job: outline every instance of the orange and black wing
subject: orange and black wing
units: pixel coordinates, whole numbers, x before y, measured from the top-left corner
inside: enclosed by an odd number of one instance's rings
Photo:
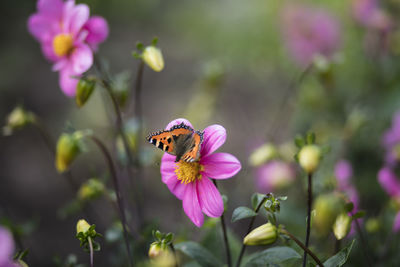
[[[198,131],[195,131],[192,136],[193,140],[191,144],[186,153],[182,156],[182,160],[183,160],[187,162],[193,162],[198,160],[200,155],[200,150],[203,139],[203,133]]]
[[[174,154],[175,149],[174,146],[173,138],[170,132],[171,131],[162,131],[150,134],[147,138],[147,140],[155,146],[166,152],[171,153],[169,154]]]

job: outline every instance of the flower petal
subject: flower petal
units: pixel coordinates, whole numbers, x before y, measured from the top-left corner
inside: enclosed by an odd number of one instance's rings
[[[91,45],[95,45],[102,42],[107,38],[109,31],[108,24],[106,20],[102,17],[98,16],[92,16],[86,23],[83,28],[88,31],[88,35],[86,38],[86,42]]]
[[[167,185],[169,189],[178,199],[182,200],[183,198],[186,186],[182,184],[180,180],[178,180],[174,171],[175,171],[175,167],[176,165],[175,160],[175,156],[170,155],[166,153],[162,156],[160,172],[161,170],[162,181]]]
[[[62,17],[63,9],[64,4],[62,0],[39,0],[37,3],[37,8],[40,14],[45,15],[45,16],[54,19],[59,19]]]
[[[186,214],[197,227],[201,227],[203,225],[204,219],[204,215],[203,215],[198,196],[196,185],[196,183],[190,183],[185,185],[186,188],[182,202],[183,204],[183,208]]]
[[[90,12],[89,7],[85,4],[78,4],[72,8],[71,12],[68,12],[69,22],[68,28],[67,29],[75,36],[79,33],[82,28],[86,23],[88,21]]]
[[[191,127],[192,128],[193,128],[192,124],[186,119],[182,118],[179,118],[174,120],[169,123],[168,124],[165,128],[165,130],[169,130],[172,127],[176,125],[178,125],[182,123],[182,122],[186,125]]]
[[[241,168],[241,164],[238,159],[234,156],[228,153],[215,153],[202,158],[201,159],[201,163],[204,167],[203,174],[208,177],[215,179],[225,179],[229,178],[233,176],[239,172]]]
[[[49,34],[50,36],[54,28],[52,21],[50,20],[46,17],[39,14],[35,14],[31,16],[30,16],[28,20],[28,29],[31,34],[39,41],[42,42],[45,40],[49,39]]]
[[[388,167],[384,167],[379,171],[378,176],[378,180],[380,184],[384,189],[390,196],[395,197],[400,196],[400,182],[399,180],[393,171],[389,168]]]
[[[92,51],[89,46],[85,44],[81,44],[75,49],[70,58],[70,60],[72,64],[73,71],[78,74],[81,74],[85,72],[92,66],[93,62],[93,55]]]
[[[204,129],[204,137],[203,142],[201,146],[201,152],[200,152],[202,157],[206,156],[212,153],[216,150],[221,146],[223,145],[226,139],[226,131],[224,127],[220,125],[211,125]]]
[[[224,210],[224,206],[223,201],[221,195],[211,180],[206,177],[204,177],[197,182],[197,186],[200,205],[202,210],[207,216],[212,217],[219,217],[223,214]]]
[[[2,227],[0,227],[0,266],[2,266],[8,262],[12,257],[14,250],[14,242],[11,233],[6,229]]]
[[[398,232],[400,229],[400,212],[398,212],[395,217],[393,225],[393,230],[394,232]]]
[[[75,77],[72,76],[78,76],[73,72],[72,72],[71,68],[66,68],[60,71],[60,78],[59,83],[61,88],[65,95],[67,95],[69,97],[74,97],[76,93],[76,88],[79,80]]]

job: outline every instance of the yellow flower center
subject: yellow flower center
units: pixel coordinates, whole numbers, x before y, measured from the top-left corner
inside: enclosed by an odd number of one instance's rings
[[[53,40],[53,48],[54,52],[57,56],[61,57],[70,53],[73,49],[73,39],[71,35],[69,34],[57,34]]]
[[[176,164],[175,171],[176,176],[177,174],[177,179],[182,181],[180,182],[186,184],[193,182],[197,180],[201,180],[202,179],[202,175],[200,172],[204,170],[204,166],[197,162],[193,162],[189,163],[189,162],[180,161]]]

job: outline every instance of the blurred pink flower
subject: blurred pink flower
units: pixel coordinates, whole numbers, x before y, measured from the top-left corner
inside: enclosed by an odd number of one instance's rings
[[[353,175],[353,170],[351,164],[346,160],[340,160],[340,161],[336,163],[334,173],[335,171],[335,175],[339,189],[345,189],[345,188],[350,186],[351,185],[351,181],[350,180]]]
[[[327,12],[320,9],[311,8],[297,5],[288,5],[283,11],[281,15],[283,20],[283,34],[288,48],[294,58],[300,65],[305,66],[311,63],[315,55],[320,54],[330,59],[338,50],[340,43],[340,29],[338,21],[331,15]]]
[[[400,180],[394,172],[388,167],[383,167],[378,173],[378,180],[383,189],[384,189],[389,196],[399,202],[400,198]],[[393,224],[393,231],[398,232],[400,229],[400,211],[398,211]]]
[[[0,267],[18,267],[19,265],[13,262],[13,255],[15,247],[14,246],[14,242],[11,233],[6,229],[0,226]]]
[[[353,0],[352,5],[353,15],[356,20],[365,27],[377,30],[381,30],[383,31],[388,30],[391,26],[391,21],[388,15],[381,9],[380,9],[378,0]]]
[[[230,154],[226,153],[212,153],[223,145],[226,139],[226,129],[220,125],[211,125],[204,129],[204,137],[200,150],[200,157],[199,161],[190,163],[182,161],[175,162],[175,156],[165,153],[163,156],[161,164],[161,171],[162,181],[167,185],[169,189],[178,199],[182,200],[183,208],[187,215],[197,227],[201,227],[204,221],[204,217],[203,213],[210,217],[220,217],[224,210],[224,206],[222,198],[219,192],[213,183],[209,178],[216,179],[226,179],[230,178],[239,172],[241,165],[237,158]],[[166,126],[166,131],[173,126],[183,123],[189,127],[193,128],[190,122],[185,119],[175,119]]]
[[[277,160],[273,160],[268,162],[262,166],[258,168],[257,173],[256,181],[257,191],[261,193],[269,193],[287,186],[291,184],[295,179],[296,175],[294,170],[291,165],[282,161]]]
[[[76,77],[87,71],[93,65],[93,51],[97,49],[98,44],[104,41],[108,35],[108,27],[107,23],[102,17],[94,16],[89,19],[89,7],[84,4],[75,5],[75,0],[68,0],[64,2],[61,0],[40,0],[36,3],[38,12],[30,16],[28,22],[28,28],[30,33],[40,42],[43,53],[47,59],[54,63],[53,67],[53,71],[59,71],[59,83],[62,90],[67,96],[71,97],[75,96],[78,80]]]
[[[386,151],[385,161],[387,165],[393,166],[399,161],[400,153],[400,111],[397,111],[393,116],[391,128],[390,128],[383,134],[382,143]]]

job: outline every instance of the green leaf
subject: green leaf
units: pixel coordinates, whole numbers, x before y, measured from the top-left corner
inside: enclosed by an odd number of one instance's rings
[[[354,219],[358,219],[364,217],[366,214],[366,212],[362,210],[361,210],[357,212],[351,217]]]
[[[257,210],[256,209],[264,199],[265,195],[257,193],[254,193],[251,198],[251,199],[253,210]]]
[[[345,204],[345,211],[347,212],[351,212],[354,208],[354,204],[351,202],[349,202]]]
[[[311,133],[308,133],[306,138],[307,140],[307,144],[314,144],[316,139],[315,134],[314,132],[309,132]]]
[[[298,254],[295,250],[289,247],[284,246],[280,247],[276,247],[270,248],[260,252],[252,254],[247,261],[243,266],[249,267],[268,266],[282,266],[283,263],[285,263],[285,266],[299,266],[302,256]]]
[[[276,198],[281,201],[286,201],[288,197],[286,196],[280,196]]]
[[[339,252],[335,255],[330,258],[326,261],[324,262],[324,266],[327,267],[338,267],[343,266],[346,262],[348,258],[352,248],[355,242],[355,239],[353,239],[353,241],[348,246],[344,248]]]
[[[237,207],[233,212],[232,218],[232,222],[237,222],[235,221],[241,220],[247,218],[253,217],[257,215],[257,213],[251,209],[246,207]]]
[[[152,46],[157,46],[158,41],[158,37],[154,37],[151,43]]]
[[[305,141],[303,137],[301,135],[297,135],[294,140],[295,145],[299,148],[301,148],[305,145]]]
[[[223,266],[223,264],[212,254],[205,248],[195,242],[189,241],[187,242],[183,242],[176,245],[175,246],[176,249],[179,250],[186,255],[195,260],[203,267],[216,267]]]
[[[140,51],[144,50],[144,46],[143,43],[139,42],[136,43],[136,48]]]

